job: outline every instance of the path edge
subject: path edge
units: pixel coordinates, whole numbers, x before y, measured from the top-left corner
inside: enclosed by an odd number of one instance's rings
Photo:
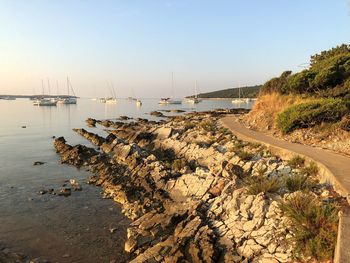
[[[302,156],[306,161],[308,163],[312,162],[316,163],[319,168],[319,178],[322,182],[326,182],[330,183],[339,194],[347,198],[348,203],[350,203],[349,194],[345,187],[343,187],[334,174],[323,164],[306,155],[302,154],[261,141],[248,136],[241,133],[235,130],[231,130],[225,123],[222,119],[229,118],[235,118],[226,116],[220,119],[219,122],[223,127],[227,128],[233,132],[238,138],[244,141],[255,143],[259,143],[265,145],[271,153],[280,157],[283,159],[290,159],[296,155]],[[350,262],[350,213],[346,211],[340,211],[339,214],[338,230],[336,246],[335,249],[333,263],[343,263]]]

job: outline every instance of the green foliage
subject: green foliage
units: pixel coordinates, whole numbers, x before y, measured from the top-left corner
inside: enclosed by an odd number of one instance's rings
[[[284,214],[290,221],[290,229],[293,234],[293,237],[290,241],[294,248],[294,256],[298,259],[303,259],[310,257],[318,260],[327,260],[332,258],[337,236],[338,220],[338,208],[333,204],[323,204],[309,193],[302,193],[300,192],[292,197],[287,201],[280,203],[280,207]]]
[[[206,93],[202,93],[197,96],[200,98],[238,98],[239,96],[239,89],[237,88],[232,88],[228,89],[222,90]],[[255,85],[257,86],[253,86],[241,87],[241,97],[244,97],[253,98],[257,97],[260,91],[261,85]]]
[[[216,130],[216,126],[214,122],[208,121],[204,121],[200,123],[200,127],[207,132],[214,132]]]
[[[264,84],[261,90],[261,94],[267,94],[271,92],[277,92],[283,94],[305,94],[322,97],[343,97],[350,97],[349,78],[350,80],[350,46],[344,44],[342,45],[312,56],[310,62],[310,67],[298,73],[293,74],[289,71],[284,72],[281,76],[270,80]]]
[[[288,165],[292,167],[293,168],[299,168],[303,167],[305,163],[305,159],[302,157],[298,155],[293,156],[288,162]]]
[[[185,159],[176,159],[172,162],[171,169],[178,172],[179,171],[187,165],[187,163]]]
[[[313,187],[314,187],[315,183],[305,175],[301,174],[294,174],[290,176],[286,176],[284,179],[284,184],[287,189],[291,192],[309,190]]]
[[[314,126],[323,122],[334,122],[338,121],[349,111],[347,107],[347,103],[341,99],[336,99],[330,98],[328,99],[320,99],[305,103],[298,104],[290,107],[278,114],[277,119],[277,125],[280,130],[284,133],[289,133],[296,129],[301,128],[305,128]]]
[[[192,129],[196,127],[196,123],[187,121],[187,122],[184,123],[184,128],[187,130]]]
[[[256,195],[263,192],[264,193],[276,193],[281,189],[282,185],[282,183],[278,178],[274,177],[271,178],[254,176],[255,177],[247,177],[244,182],[244,183],[247,187],[246,192],[247,190],[247,194],[252,195]]]
[[[309,177],[312,176],[316,176],[318,173],[319,169],[316,163],[312,162],[307,166],[306,166],[301,169],[301,173]]]
[[[254,156],[254,154],[244,150],[239,150],[235,152],[240,159],[246,161],[247,161],[251,160]]]

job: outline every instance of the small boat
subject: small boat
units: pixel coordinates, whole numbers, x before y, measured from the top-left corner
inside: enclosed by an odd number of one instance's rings
[[[161,101],[160,99],[159,104],[163,105],[178,104],[182,104],[182,101],[180,100],[174,100],[170,98],[161,98]]]
[[[246,99],[242,98],[241,97],[241,88],[238,88],[239,96],[238,98],[234,98],[232,101],[233,104],[237,104],[246,103]]]
[[[136,100],[136,104],[137,106],[141,106],[142,104],[141,100],[137,99]]]
[[[161,101],[160,99],[159,104],[163,105],[178,104],[182,104],[182,101],[180,100],[176,100],[169,98],[161,98]],[[171,78],[171,86],[173,94],[174,94],[174,75],[172,71]]]
[[[194,86],[195,90],[195,96],[193,97],[188,98],[187,101],[189,103],[196,104],[200,102],[199,98],[198,100],[197,89],[197,81],[195,81],[195,88]]]
[[[55,106],[57,105],[57,101],[47,98],[42,98],[44,99],[40,99],[37,103],[36,101],[37,104],[32,103],[35,105],[42,106]]]
[[[106,98],[104,103],[109,104],[113,104],[117,103],[117,99],[115,98]]]
[[[102,103],[106,103],[106,98],[101,98],[98,100]]]
[[[59,103],[62,104],[77,104],[77,99],[75,98],[75,93],[72,86],[70,81],[68,77],[67,78],[67,87],[68,97],[66,98],[61,98]],[[70,91],[72,91],[72,93],[74,96],[74,97],[70,97]]]

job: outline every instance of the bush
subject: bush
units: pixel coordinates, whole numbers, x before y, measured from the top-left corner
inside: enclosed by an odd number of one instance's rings
[[[186,160],[182,159],[177,159],[173,161],[171,165],[171,169],[178,172],[187,165],[187,164]]]
[[[302,157],[298,155],[293,156],[288,162],[288,165],[292,167],[293,168],[299,168],[303,167],[305,163],[305,159]]]
[[[332,258],[337,236],[338,222],[338,207],[333,204],[323,204],[309,193],[298,193],[287,201],[280,203],[280,207],[284,214],[290,221],[289,227],[294,237],[290,241],[294,248],[294,257],[298,259],[303,259],[310,257],[319,261],[322,260],[327,260]]]
[[[279,191],[281,189],[282,185],[281,181],[277,178],[275,177],[271,178],[263,177],[247,177],[244,182],[244,183],[247,187],[247,194],[252,195],[256,195],[263,192],[264,193],[275,193]]]
[[[254,156],[254,154],[243,150],[239,150],[235,152],[240,159],[246,161],[247,161],[251,160]]]
[[[289,133],[299,128],[304,128],[311,127],[317,124],[324,122],[335,122],[340,120],[348,111],[347,107],[346,102],[341,99],[335,99],[320,99],[309,102],[296,105],[288,108],[282,112],[277,116],[277,126],[284,134]]]
[[[304,167],[301,169],[301,173],[307,176],[316,176],[318,173],[319,169],[316,163],[312,162],[308,165],[309,166]]]
[[[300,174],[293,174],[295,175],[288,176],[284,178],[284,184],[287,189],[291,192],[295,192],[300,190],[302,191],[311,189],[314,185],[314,184],[306,175]]]
[[[204,121],[200,123],[200,127],[207,132],[212,132],[216,130],[216,125],[212,122],[208,121]]]

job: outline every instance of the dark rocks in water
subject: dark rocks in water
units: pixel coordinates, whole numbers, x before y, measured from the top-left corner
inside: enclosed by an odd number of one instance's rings
[[[42,191],[41,189],[38,193],[38,194],[43,195],[47,193],[48,191],[44,189]]]
[[[21,128],[26,128],[28,126],[21,126]]]
[[[96,120],[92,118],[89,118],[85,121],[89,127],[96,127]]]
[[[46,163],[41,161],[36,161],[32,164],[35,166],[38,165],[42,165]]]
[[[158,117],[164,117],[164,114],[161,112],[157,111],[154,111],[150,112],[150,115]]]
[[[63,196],[67,197],[71,195],[71,188],[66,187],[62,187],[59,192],[58,194],[59,196]]]
[[[173,109],[171,110],[170,111],[170,112],[175,113],[182,113],[187,112],[185,110]]]
[[[125,115],[119,117],[121,118],[119,119],[124,120],[128,120],[133,119],[127,116],[123,116]]]

